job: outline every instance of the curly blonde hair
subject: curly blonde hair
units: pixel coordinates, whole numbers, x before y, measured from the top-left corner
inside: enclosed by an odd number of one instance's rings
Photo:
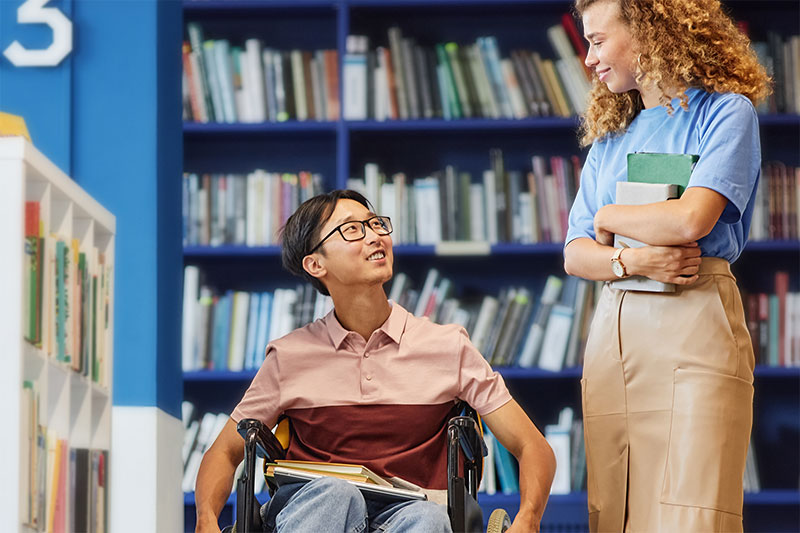
[[[641,70],[637,74],[637,83],[656,86],[661,92],[660,103],[672,113],[671,98],[665,94],[668,89],[676,89],[682,109],[688,109],[687,87],[701,88],[709,92],[731,92],[744,95],[756,104],[771,93],[771,80],[750,46],[750,41],[723,10],[719,0],[576,0],[575,8],[580,16],[589,7],[598,2],[612,1],[618,3],[622,20],[630,32],[639,56],[638,60]],[[622,133],[644,107],[638,91],[634,90],[618,94],[613,93],[594,74],[589,104],[581,119],[580,142],[583,147],[610,134]]]

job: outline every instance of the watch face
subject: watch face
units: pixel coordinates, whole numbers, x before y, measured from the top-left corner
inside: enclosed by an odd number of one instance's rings
[[[612,261],[612,270],[614,274],[618,277],[623,277],[624,275],[624,270],[622,264],[618,261]]]

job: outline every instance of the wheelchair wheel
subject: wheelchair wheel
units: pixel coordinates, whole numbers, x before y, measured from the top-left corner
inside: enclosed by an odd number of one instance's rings
[[[504,533],[511,525],[511,521],[509,516],[504,509],[495,509],[491,514],[488,521],[487,529],[487,533]]]

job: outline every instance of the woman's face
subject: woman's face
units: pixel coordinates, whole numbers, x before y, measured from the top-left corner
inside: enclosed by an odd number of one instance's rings
[[[618,3],[613,0],[602,0],[593,4],[584,10],[582,18],[584,27],[584,36],[589,43],[589,47],[585,63],[589,68],[595,71],[600,81],[606,84],[612,93],[622,93],[635,89],[639,89],[635,79],[637,63],[637,55],[634,51],[633,40],[628,30],[620,16],[620,9]]]

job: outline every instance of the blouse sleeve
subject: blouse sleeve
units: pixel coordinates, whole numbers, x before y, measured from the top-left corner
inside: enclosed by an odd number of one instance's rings
[[[569,215],[569,227],[565,241],[565,245],[577,238],[584,237],[595,239],[594,224],[594,216],[598,209],[596,192],[597,184],[596,145],[592,145],[581,172],[580,183],[576,196]]]
[[[723,223],[734,223],[739,221],[754,191],[760,170],[761,160],[759,131],[757,114],[750,101],[746,97],[736,94],[727,94],[716,102],[698,130],[699,138],[699,159],[693,171],[688,187],[701,186],[715,191],[726,197],[729,201],[720,218]]]

